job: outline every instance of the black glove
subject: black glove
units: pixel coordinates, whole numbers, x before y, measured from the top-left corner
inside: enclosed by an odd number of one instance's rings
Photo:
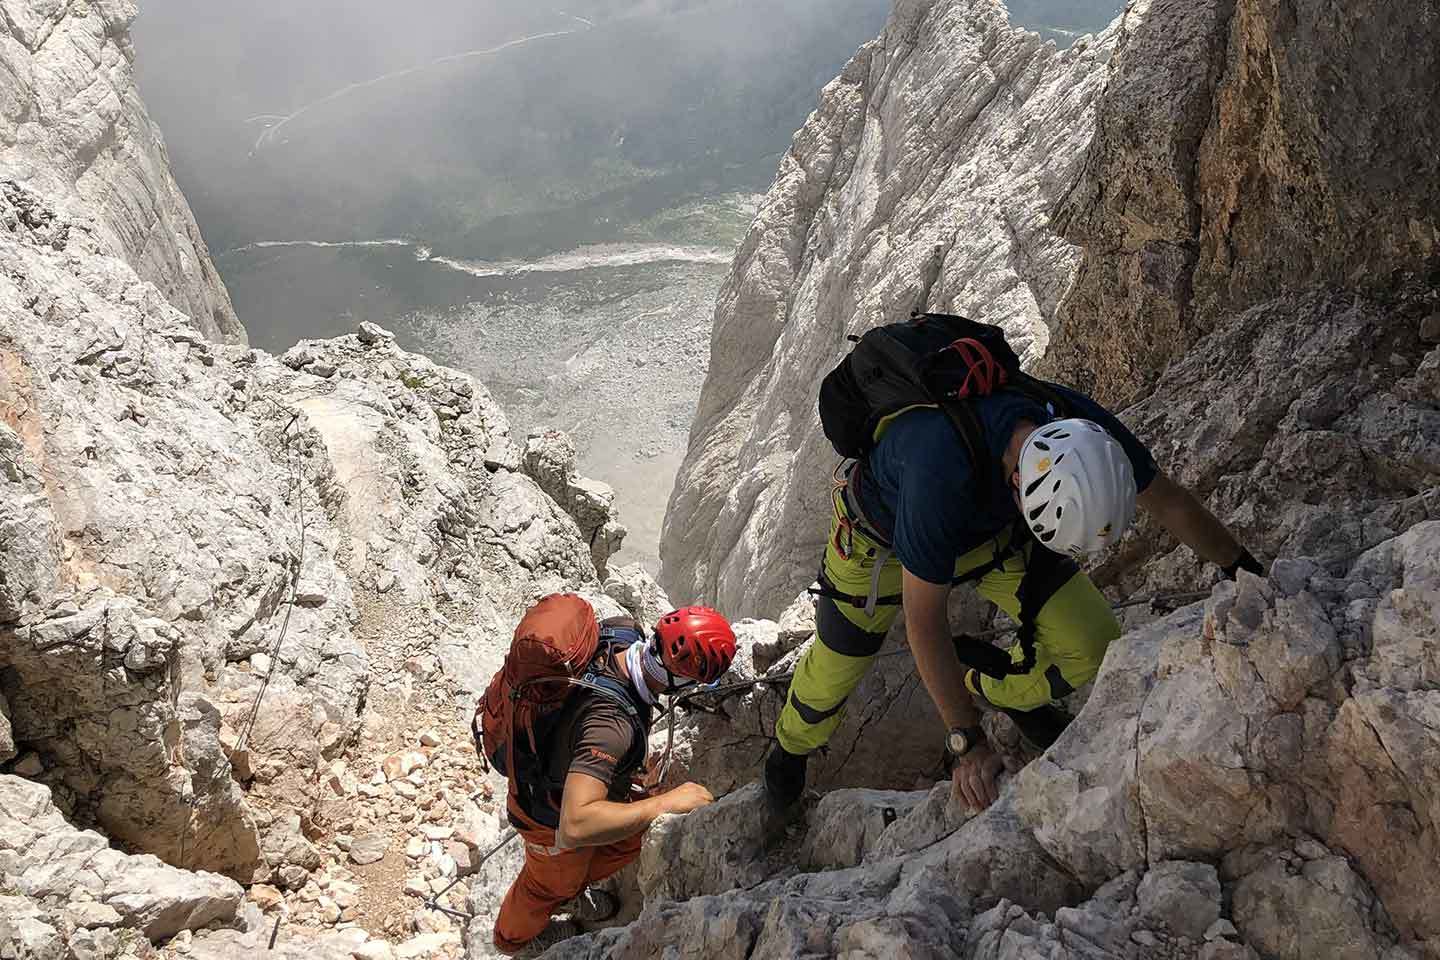
[[[1240,556],[1231,564],[1222,568],[1226,579],[1235,580],[1238,570],[1244,569],[1258,576],[1265,576],[1265,571],[1263,565],[1246,549],[1242,548]]]

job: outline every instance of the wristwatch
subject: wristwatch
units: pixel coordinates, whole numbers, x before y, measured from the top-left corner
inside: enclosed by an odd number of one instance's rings
[[[946,749],[952,757],[962,757],[972,749],[987,742],[983,728],[979,726],[961,728],[952,728],[948,733],[946,739]]]

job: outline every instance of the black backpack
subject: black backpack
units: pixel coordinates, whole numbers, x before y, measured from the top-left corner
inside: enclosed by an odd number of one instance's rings
[[[877,432],[888,419],[915,407],[939,407],[946,415],[968,449],[977,478],[986,486],[1003,480],[970,400],[1006,389],[1024,393],[1062,417],[1067,413],[1063,399],[1050,385],[1024,373],[1001,328],[952,314],[915,314],[907,321],[876,327],[861,336],[849,335],[855,347],[823,380],[819,395],[819,412],[823,431],[840,457],[864,460],[874,447]]]

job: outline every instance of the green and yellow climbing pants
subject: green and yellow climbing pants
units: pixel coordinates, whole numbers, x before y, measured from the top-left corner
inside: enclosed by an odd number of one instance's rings
[[[1012,548],[1013,531],[1007,531],[956,560],[955,582],[974,582],[979,593],[1021,623],[1028,641],[1011,647],[1008,659],[1019,667],[1033,652],[1033,666],[999,678],[973,668],[965,670],[965,682],[971,693],[1012,715],[1046,707],[1095,677],[1109,644],[1120,635],[1119,625],[1106,599],[1074,562],[1048,550],[1027,536],[1018,548]],[[817,638],[797,666],[776,730],[780,745],[789,753],[806,754],[825,744],[841,721],[846,701],[866,673],[900,609],[902,566],[879,536],[855,519],[842,486],[834,492],[834,514],[820,577],[824,591],[817,601]]]

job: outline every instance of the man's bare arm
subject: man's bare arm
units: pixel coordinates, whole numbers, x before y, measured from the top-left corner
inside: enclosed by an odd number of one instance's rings
[[[975,726],[979,721],[979,714],[963,681],[964,669],[957,658],[950,632],[947,610],[949,585],[934,584],[915,576],[906,569],[902,581],[902,595],[908,641],[922,680],[948,728]]]
[[[691,781],[657,796],[633,802],[615,802],[607,799],[608,787],[603,781],[584,773],[570,773],[565,780],[556,843],[562,848],[597,846],[622,840],[646,829],[655,818],[665,813],[685,813],[711,802],[714,797],[702,786]]]
[[[1216,517],[1187,489],[1161,472],[1137,498],[1138,504],[1154,517],[1163,527],[1203,559],[1214,563],[1223,568],[1231,568],[1247,554],[1242,546]]]
[[[904,571],[902,589],[908,639],[918,670],[948,729],[974,727],[980,724],[979,713],[964,683],[964,668],[957,657],[949,627],[947,609],[949,586],[930,583]],[[952,796],[972,810],[980,810],[994,802],[998,795],[996,780],[1003,763],[987,744],[981,743],[956,760],[952,772]]]

